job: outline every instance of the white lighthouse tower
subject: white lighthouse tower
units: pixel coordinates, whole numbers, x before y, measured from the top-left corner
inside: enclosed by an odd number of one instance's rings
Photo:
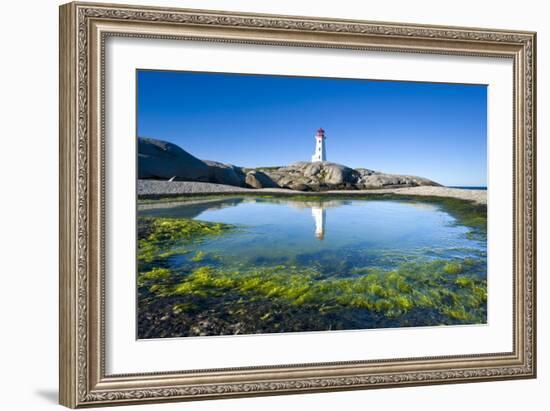
[[[324,129],[320,128],[317,131],[315,138],[316,140],[316,146],[314,154],[312,156],[312,162],[319,162],[326,161],[325,137],[325,133]]]

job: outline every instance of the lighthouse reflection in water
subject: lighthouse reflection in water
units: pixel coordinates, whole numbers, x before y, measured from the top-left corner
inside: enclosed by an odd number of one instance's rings
[[[471,230],[460,223],[440,205],[421,200],[407,201],[378,199],[369,200],[356,198],[326,199],[259,196],[236,196],[235,197],[194,199],[179,203],[143,204],[139,205],[139,216],[150,217],[180,218],[235,225],[235,229],[224,234],[197,241],[188,254],[170,259],[169,263],[180,264],[187,255],[193,255],[199,251],[216,257],[211,263],[233,260],[241,264],[320,264],[328,269],[330,257],[337,261],[349,260],[350,266],[369,264],[385,269],[393,269],[401,262],[413,259],[456,258],[477,258],[485,259],[486,247],[484,240],[468,234]]]
[[[318,206],[314,206],[310,209],[312,210],[312,215],[314,219],[315,223],[315,237],[319,240],[324,240],[325,230],[326,210],[323,208]]]
[[[166,218],[169,224],[177,219],[218,224],[228,224],[232,227],[221,234],[207,235],[175,245],[160,262],[160,284],[173,294],[149,299],[150,290],[145,290],[140,305],[140,338],[193,335],[196,324],[209,323],[209,328],[202,335],[228,335],[242,329],[243,333],[284,332],[442,325],[447,324],[481,324],[486,322],[486,236],[464,225],[441,204],[430,200],[345,197],[325,199],[316,194],[284,197],[264,194],[257,196],[238,196],[187,198],[183,201],[139,204],[138,213],[144,223],[156,218]],[[361,307],[352,302],[376,297],[376,293],[390,293],[396,301],[427,301],[430,305],[389,313]],[[459,319],[444,310],[456,306],[464,308]],[[178,317],[171,317],[182,306],[186,309],[193,303],[191,314],[184,312]],[[150,322],[150,318],[174,318],[174,321]],[[140,276],[150,282],[149,272]],[[460,281],[474,285],[462,288]],[[434,301],[446,304],[440,308]],[[180,284],[175,292],[172,284]],[[465,272],[455,273],[456,267]],[[191,291],[183,295],[181,289]]]

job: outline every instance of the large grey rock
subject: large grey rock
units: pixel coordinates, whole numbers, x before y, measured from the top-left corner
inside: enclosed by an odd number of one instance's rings
[[[175,176],[177,180],[200,181],[209,182],[210,168],[207,164],[183,150],[179,146],[165,141],[148,138],[138,138],[138,173],[139,179],[169,179]]]
[[[265,173],[257,170],[253,170],[248,172],[245,179],[246,185],[257,189],[262,188],[278,188],[279,186],[274,180]]]
[[[326,162],[298,162],[290,165],[288,167],[280,168],[275,172],[268,174],[281,186],[296,189],[295,187],[305,185],[315,191],[323,189],[336,189],[342,187],[351,187],[359,179],[359,174],[354,170],[341,164]]]
[[[241,169],[233,165],[207,160],[203,160],[210,168],[210,181],[222,184],[244,187],[245,185],[245,175]]]
[[[179,181],[193,181],[217,183],[245,187],[245,176],[241,169],[235,166],[207,160],[201,160],[193,156],[174,144],[165,141],[149,138],[138,138],[138,171],[139,179],[155,179]]]
[[[430,180],[423,178],[412,176],[377,173],[373,173],[373,174],[362,176],[357,184],[358,188],[365,189],[391,187],[405,187],[428,186],[439,186],[439,184]]]
[[[354,170],[358,173],[360,179],[361,178],[377,173],[376,172],[376,171],[364,168],[358,168]]]
[[[414,176],[387,174],[364,168],[353,169],[340,164],[328,162],[297,162],[285,167],[256,169],[247,169],[214,161],[198,159],[177,146],[168,142],[147,138],[138,138],[139,179],[155,179],[181,181],[191,181],[215,183],[239,187],[268,188],[286,188],[302,191],[315,191],[369,189],[404,187],[431,186],[440,186],[436,182],[423,178]]]
[[[281,187],[304,191],[320,191],[344,189],[366,189],[388,187],[401,187],[428,186],[437,186],[440,185],[430,180],[418,177],[388,174],[380,173],[370,169],[362,168],[354,169],[340,164],[328,162],[296,162],[286,167],[282,167],[274,171],[266,173],[275,182]]]
[[[324,177],[326,185],[336,185],[334,186],[345,184],[356,184],[358,177],[358,173],[354,170],[348,167],[338,164],[330,163],[324,166],[325,170],[325,177]]]
[[[318,175],[321,171],[322,167],[322,163],[320,162],[315,162],[311,163],[299,163],[297,164],[302,164],[304,176],[309,177],[314,177]]]

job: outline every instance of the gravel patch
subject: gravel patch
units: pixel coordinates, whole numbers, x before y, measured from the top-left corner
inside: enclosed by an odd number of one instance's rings
[[[455,198],[474,202],[480,204],[487,204],[487,190],[472,190],[433,186],[406,187],[365,190],[347,190],[316,192],[305,192],[287,189],[275,188],[253,189],[211,183],[193,182],[146,180],[138,180],[138,196],[190,195],[195,194],[245,193],[278,194],[323,195],[362,195],[388,193],[399,195],[407,195],[430,196]]]

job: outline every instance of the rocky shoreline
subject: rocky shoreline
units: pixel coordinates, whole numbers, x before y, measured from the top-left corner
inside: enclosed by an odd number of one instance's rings
[[[372,194],[387,194],[446,197],[470,201],[479,204],[487,204],[486,191],[461,189],[444,187],[434,181],[419,176],[390,174],[365,168],[351,168],[344,165],[326,161],[314,162],[297,162],[286,166],[272,167],[246,168],[197,158],[176,145],[168,142],[150,138],[138,138],[139,173],[138,180],[138,196],[142,198],[212,194],[255,194],[299,195],[362,196]]]
[[[168,142],[149,138],[138,138],[139,179],[149,180],[197,182],[227,185],[236,187],[258,189],[275,189],[280,188],[308,192],[322,192],[336,190],[364,190],[400,187],[441,186],[437,182],[418,176],[385,173],[365,168],[353,168],[337,163],[326,161],[308,162],[300,161],[286,166],[249,168],[197,158],[176,145]]]
[[[375,194],[385,194],[444,197],[459,199],[485,205],[487,204],[487,190],[473,190],[453,188],[438,186],[398,187],[393,187],[380,189],[358,190],[331,190],[319,192],[303,191],[279,188],[262,188],[254,189],[220,184],[199,182],[147,180],[138,180],[137,189],[138,198],[146,198],[172,196],[179,196],[209,194],[256,194],[294,195],[313,196],[351,196]]]

